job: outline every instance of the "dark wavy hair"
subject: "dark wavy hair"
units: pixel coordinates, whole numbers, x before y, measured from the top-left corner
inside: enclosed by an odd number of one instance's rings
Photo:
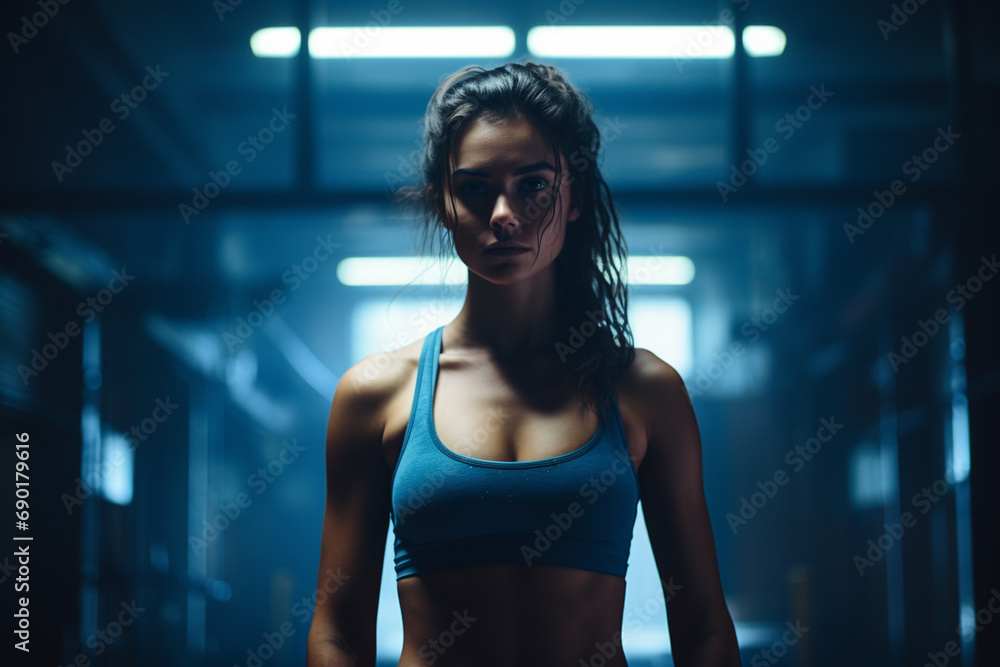
[[[546,138],[554,155],[562,154],[568,165],[571,192],[581,211],[579,218],[566,226],[564,245],[555,262],[558,317],[566,333],[555,352],[571,365],[578,397],[603,420],[607,416],[614,393],[614,383],[631,364],[636,354],[627,316],[627,289],[622,274],[626,269],[627,249],[609,189],[599,170],[600,133],[592,117],[592,103],[555,67],[531,62],[511,63],[489,70],[472,64],[444,78],[429,101],[424,119],[423,149],[418,186],[400,188],[396,194],[397,203],[415,205],[423,212],[423,248],[436,234],[442,261],[454,249],[451,232],[444,223],[448,212],[443,193],[448,190],[452,214],[456,211],[449,164],[452,150],[463,129],[479,118],[496,123],[527,117]],[[541,192],[537,203],[540,211],[552,210],[548,224],[538,226],[539,244],[557,209],[548,190]],[[563,173],[558,159],[554,192],[558,202]],[[573,336],[571,327],[584,333],[593,332],[588,336]]]

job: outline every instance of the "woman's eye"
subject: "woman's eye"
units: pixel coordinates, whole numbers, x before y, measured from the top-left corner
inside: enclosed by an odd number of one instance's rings
[[[484,183],[477,181],[467,181],[460,186],[460,192],[463,194],[470,195],[481,194],[485,189]]]
[[[467,196],[473,196],[483,194],[487,191],[487,184],[481,181],[475,180],[468,180],[461,184],[458,189],[460,194]],[[519,185],[522,192],[533,193],[543,191],[549,187],[549,183],[546,179],[538,177],[524,179]]]
[[[522,188],[523,188],[529,191],[536,192],[546,189],[549,185],[547,180],[540,178],[529,178],[522,182]]]

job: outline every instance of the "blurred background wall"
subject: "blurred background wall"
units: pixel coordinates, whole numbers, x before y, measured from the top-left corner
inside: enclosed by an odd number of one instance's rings
[[[330,402],[340,374],[369,354],[376,362],[455,317],[464,287],[411,283],[418,271],[400,263],[359,274],[351,258],[417,256],[413,219],[392,206],[392,192],[412,180],[425,105],[441,77],[471,62],[489,67],[526,57],[558,66],[591,97],[604,138],[602,166],[619,208],[630,253],[630,310],[636,342],[676,366],[688,385],[702,432],[707,493],[725,590],[747,665],[995,665],[1000,657],[1000,577],[995,566],[998,364],[998,95],[997,4],[941,1],[799,3],[783,0],[724,2],[506,2],[474,7],[449,1],[251,3],[232,0],[162,3],[41,1],[4,4],[2,164],[0,196],[0,397],[4,510],[0,572],[8,665],[303,665],[316,585],[325,482],[323,442]],[[630,665],[669,665],[664,600],[640,518],[630,560],[624,629]],[[395,27],[497,26],[496,35],[473,39],[474,54],[436,56],[431,50],[458,38],[419,38],[411,55],[376,57]],[[396,665],[402,637],[388,542],[379,618],[379,664]],[[662,34],[648,44],[610,32],[575,40],[535,29],[574,26],[689,26],[672,55]],[[347,27],[346,47],[300,38],[324,27]],[[30,624],[30,654],[15,649],[15,629]]]

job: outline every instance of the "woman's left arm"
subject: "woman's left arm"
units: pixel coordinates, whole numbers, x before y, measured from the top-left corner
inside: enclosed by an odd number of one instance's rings
[[[678,667],[733,667],[741,664],[734,626],[723,595],[713,535],[703,489],[701,442],[695,415],[683,380],[672,367],[651,353],[643,351],[641,378],[641,398],[648,443],[638,474],[644,519],[666,599],[673,660]]]

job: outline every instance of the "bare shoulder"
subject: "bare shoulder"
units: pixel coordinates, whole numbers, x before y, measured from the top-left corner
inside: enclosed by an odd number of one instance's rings
[[[673,366],[645,348],[635,348],[635,357],[622,379],[622,386],[639,405],[647,406],[661,412],[665,406],[672,407],[679,401],[682,405],[690,403],[686,387],[682,378]]]
[[[642,442],[642,460],[657,461],[669,451],[674,454],[692,442],[691,436],[696,430],[692,405],[684,381],[674,367],[646,348],[635,348],[635,358],[619,382],[619,396],[627,401],[628,411],[636,423],[635,428],[641,436],[635,439]],[[643,464],[639,469],[649,468]]]
[[[399,395],[411,382],[415,375],[423,342],[422,338],[395,350],[370,354],[351,366],[341,377],[338,383],[331,410],[331,421],[336,417],[349,419],[355,428],[376,430],[381,434],[389,416],[391,407]]]

